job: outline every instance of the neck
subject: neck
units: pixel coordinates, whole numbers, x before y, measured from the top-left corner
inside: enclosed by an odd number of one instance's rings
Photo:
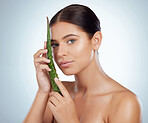
[[[94,52],[93,58],[89,65],[84,69],[82,71],[75,75],[75,93],[77,93],[87,96],[85,95],[90,95],[100,92],[100,93],[103,92],[103,86],[106,81],[107,83],[107,79],[109,78],[104,72],[101,67],[100,63],[97,57],[98,57],[96,52],[95,54]]]

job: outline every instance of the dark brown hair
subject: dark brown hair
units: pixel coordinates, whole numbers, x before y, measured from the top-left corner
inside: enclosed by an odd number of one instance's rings
[[[83,5],[76,4],[72,4],[68,6],[67,6],[56,13],[50,21],[50,25],[48,26],[52,27],[56,22],[66,22],[77,25],[79,27],[85,32],[87,33],[90,39],[92,38],[95,33],[95,32],[100,31],[101,31],[100,22],[96,15],[95,14],[90,8]]]

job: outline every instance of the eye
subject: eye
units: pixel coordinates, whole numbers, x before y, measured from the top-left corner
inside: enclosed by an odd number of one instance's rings
[[[57,44],[51,44],[51,47],[55,48],[55,47],[59,45]]]
[[[72,39],[70,40],[68,40],[68,42],[72,42],[72,43],[76,40]]]
[[[51,44],[51,47],[55,48],[60,44],[53,44],[55,43]],[[68,42],[72,42],[69,44],[71,44],[76,40],[72,39],[67,41]]]

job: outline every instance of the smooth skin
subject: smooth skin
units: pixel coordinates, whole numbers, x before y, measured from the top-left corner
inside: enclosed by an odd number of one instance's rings
[[[63,98],[60,94],[52,91],[49,82],[48,73],[49,69],[47,63],[48,63],[46,58],[47,52],[43,51],[43,49],[39,50],[34,56],[34,60],[37,71],[37,79],[39,87],[36,97],[28,114],[23,123],[52,123],[52,121],[60,123],[142,123],[141,112],[141,107],[138,99],[136,95],[132,92],[118,83],[107,75],[103,70],[98,59],[97,51],[101,44],[102,39],[102,35],[99,31],[95,33],[92,39],[89,39],[87,34],[78,27],[72,24],[65,22],[58,22],[51,27],[52,42],[53,48],[53,56],[55,61],[61,70],[65,75],[74,75],[76,81],[70,82],[62,81],[58,80],[57,84],[63,94]],[[70,67],[64,68],[58,63],[61,61],[73,61]],[[46,49],[46,42],[43,48]],[[39,56],[42,54],[42,57]],[[68,34],[74,34],[72,35]]]

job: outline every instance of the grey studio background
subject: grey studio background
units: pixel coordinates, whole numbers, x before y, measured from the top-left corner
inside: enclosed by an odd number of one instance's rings
[[[44,40],[46,40],[46,15],[50,18],[58,11],[62,8],[70,4],[74,3],[78,3],[86,5],[92,9],[96,14],[100,20],[102,29],[103,38],[101,46],[99,50],[99,58],[102,66],[105,72],[111,77],[115,80],[135,93],[139,98],[141,102],[143,115],[143,123],[148,123],[148,117],[147,119],[148,109],[148,96],[147,98],[148,91],[147,87],[148,77],[148,43],[147,39],[148,31],[147,32],[148,26],[148,7],[148,1],[144,0],[82,0],[53,0],[55,1],[47,0],[42,1],[40,0],[36,1],[32,0],[28,1],[24,0],[0,0],[0,123],[21,123],[25,117],[28,112],[36,94],[38,87],[37,83],[36,78],[35,68],[33,62],[33,56],[36,51],[43,48]],[[66,76],[56,67],[57,71],[61,80],[73,81],[75,77],[71,76]]]

